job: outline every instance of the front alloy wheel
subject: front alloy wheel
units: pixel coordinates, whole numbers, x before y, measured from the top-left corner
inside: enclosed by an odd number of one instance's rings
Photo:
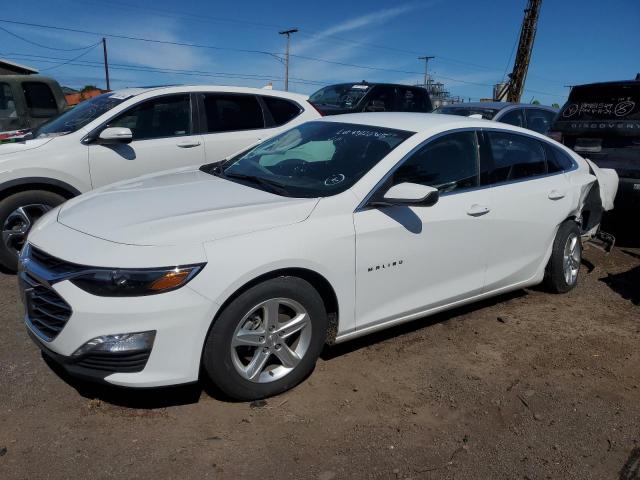
[[[278,298],[265,301],[254,307],[241,319],[232,338],[231,353],[233,364],[240,375],[249,381],[261,383],[270,382],[283,377],[292,371],[300,362],[308,350],[312,334],[312,327],[309,315],[304,307],[294,300],[286,298]]]
[[[327,328],[327,315],[322,297],[310,283],[298,277],[282,276],[262,282],[244,291],[226,305],[214,321],[205,343],[202,362],[204,370],[216,388],[227,396],[241,400],[254,400],[278,394],[295,386],[311,373],[325,343]]]

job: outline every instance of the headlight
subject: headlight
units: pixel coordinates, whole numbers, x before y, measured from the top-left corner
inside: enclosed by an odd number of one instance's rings
[[[154,269],[98,269],[73,277],[70,281],[75,285],[87,292],[98,296],[113,297],[126,297],[152,295],[167,292],[182,287],[187,283],[203,268],[204,264]]]

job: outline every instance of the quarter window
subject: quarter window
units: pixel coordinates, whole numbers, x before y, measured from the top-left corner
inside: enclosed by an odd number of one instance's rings
[[[191,119],[190,98],[188,94],[164,96],[143,102],[129,110],[109,123],[109,127],[125,127],[131,129],[133,136],[133,140],[138,140],[188,135],[191,131]]]
[[[211,133],[247,130],[264,128],[264,121],[262,109],[256,97],[252,95],[205,94],[204,93],[203,99],[206,121],[206,132]]]
[[[404,162],[395,172],[393,176],[393,185],[405,182],[416,183],[434,187],[443,192],[447,192],[475,187],[478,185],[478,170],[476,137],[474,132],[460,132],[447,135],[430,142]]]
[[[272,116],[276,126],[280,126],[288,122],[301,113],[301,108],[296,104],[290,101],[276,97],[264,96],[262,98],[266,104]]]
[[[555,113],[553,112],[540,109],[532,108],[526,108],[525,112],[527,123],[527,128],[542,134],[546,134],[548,132],[552,122],[555,117]]]
[[[484,134],[488,142],[488,147],[483,149],[481,172],[481,183],[485,185],[528,178],[546,174],[545,154],[543,144],[537,140],[521,135],[504,132],[491,131]]]
[[[521,109],[517,109],[510,111],[500,118],[498,121],[504,123],[520,127],[524,127],[525,124],[523,112]]]
[[[23,90],[28,108],[33,109],[53,110],[57,110],[57,104],[54,96],[49,86],[41,82],[23,82],[22,84]]]
[[[548,173],[553,173],[571,170],[573,167],[573,162],[569,156],[564,152],[557,148],[551,146],[545,143],[546,157],[547,161]]]

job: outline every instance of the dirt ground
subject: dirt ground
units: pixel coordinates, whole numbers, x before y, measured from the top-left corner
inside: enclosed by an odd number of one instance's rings
[[[550,295],[537,289],[526,290],[422,320],[326,350],[310,378],[294,390],[260,404],[232,403],[215,398],[198,386],[148,391],[141,393],[90,387],[59,376],[46,364],[24,330],[14,276],[0,275],[0,479],[141,478],[198,478],[393,479],[468,478],[487,479],[640,479],[640,235],[623,240],[610,256],[592,248],[587,250],[578,288],[567,295]]]

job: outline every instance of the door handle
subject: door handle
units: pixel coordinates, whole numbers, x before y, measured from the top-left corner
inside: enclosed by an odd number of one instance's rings
[[[467,210],[467,214],[474,217],[478,217],[486,214],[490,212],[491,209],[487,206],[484,205],[474,204]]]
[[[548,195],[548,198],[552,200],[557,200],[561,199],[565,197],[565,193],[557,190],[551,190]]]
[[[202,143],[199,141],[186,141],[179,143],[176,145],[180,148],[191,148],[199,146]]]

